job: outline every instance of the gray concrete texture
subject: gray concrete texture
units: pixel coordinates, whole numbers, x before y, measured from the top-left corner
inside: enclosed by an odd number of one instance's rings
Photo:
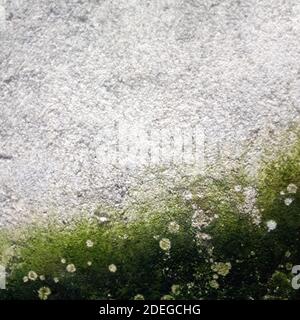
[[[104,143],[113,145],[115,140],[114,121],[142,122],[151,127],[163,127],[167,124],[191,126],[195,124],[202,126],[205,134],[205,160],[210,165],[225,155],[228,164],[244,161],[253,166],[260,156],[261,144],[265,136],[272,140],[272,133],[286,129],[291,122],[299,122],[300,76],[300,0],[63,0],[0,0],[0,225],[22,223],[32,214],[49,215],[53,210],[62,214],[80,210],[92,211],[103,198],[119,199],[126,190],[124,186],[130,179],[127,171],[117,170],[103,164],[97,156],[97,147]],[[241,155],[246,150],[248,155],[242,159]]]

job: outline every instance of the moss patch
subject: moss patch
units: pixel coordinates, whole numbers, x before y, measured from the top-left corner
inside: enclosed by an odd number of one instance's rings
[[[66,226],[56,225],[54,221],[43,227],[32,226],[26,230],[21,230],[13,235],[4,231],[0,234],[1,260],[8,272],[7,290],[0,290],[0,298],[5,299],[156,299],[249,299],[299,299],[299,292],[291,287],[292,267],[300,263],[300,161],[300,141],[289,151],[263,167],[257,181],[252,182],[243,174],[233,173],[221,178],[205,177],[195,177],[184,186],[176,186],[160,199],[144,200],[142,205],[129,208],[133,219],[128,220],[124,210],[110,209],[107,220],[99,218],[100,210],[93,219],[74,221]]]

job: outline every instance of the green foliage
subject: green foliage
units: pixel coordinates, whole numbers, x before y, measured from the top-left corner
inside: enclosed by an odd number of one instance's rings
[[[288,153],[283,154],[263,167],[256,182],[250,181],[245,174],[233,173],[223,178],[207,177],[196,177],[185,186],[177,186],[158,200],[143,199],[142,205],[120,210],[112,209],[108,212],[109,221],[99,221],[100,208],[94,218],[72,222],[66,226],[52,222],[44,227],[32,226],[12,234],[4,230],[0,235],[1,262],[8,270],[7,290],[0,290],[0,298],[5,299],[197,299],[299,299],[299,292],[291,287],[292,267],[300,263],[300,142]]]

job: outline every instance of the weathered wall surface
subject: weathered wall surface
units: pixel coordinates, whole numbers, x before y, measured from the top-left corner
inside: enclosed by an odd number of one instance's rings
[[[220,145],[231,161],[237,160],[245,145],[253,145],[246,160],[253,162],[259,155],[259,139],[263,134],[287,127],[290,122],[299,120],[300,76],[300,4],[298,0],[115,0],[0,0],[0,225],[25,220],[30,210],[48,214],[54,207],[61,212],[94,207],[101,198],[112,195],[116,198],[121,188],[116,183],[122,173],[103,165],[97,154],[97,149],[104,141],[114,143],[115,134],[113,127],[115,121],[143,122],[150,126],[164,127],[165,123],[202,125],[206,140],[205,158],[209,164],[219,157]]]

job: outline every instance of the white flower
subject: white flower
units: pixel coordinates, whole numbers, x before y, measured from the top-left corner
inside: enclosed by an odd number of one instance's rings
[[[59,278],[58,277],[54,277],[53,280],[56,284],[57,283],[59,282]]]
[[[51,292],[50,288],[46,287],[43,287],[38,290],[38,295],[41,300],[47,300],[49,295],[51,294]]]
[[[170,250],[171,247],[171,243],[169,239],[165,238],[164,238],[160,240],[159,245],[162,250],[166,251]]]
[[[89,240],[86,241],[86,246],[89,248],[93,247],[94,244],[93,241]]]
[[[276,229],[277,225],[277,223],[273,220],[269,220],[268,222],[267,220],[266,226],[267,224],[268,232],[269,232]]]
[[[284,191],[280,191],[280,195],[283,195],[281,196],[285,195],[285,192]]]
[[[211,269],[221,276],[225,276],[230,272],[231,268],[232,267],[230,262],[222,263],[224,262],[216,262],[215,264],[211,266]]]
[[[69,266],[68,264],[66,268],[67,272],[74,273],[76,270],[76,268],[74,264],[69,264]]]
[[[294,200],[295,199],[290,198],[286,198],[284,201],[285,205],[289,206]]]
[[[87,263],[88,266],[91,266],[92,264],[91,260],[90,262],[89,260]]]
[[[168,226],[168,231],[171,233],[177,233],[179,231],[180,227],[178,223],[174,221],[172,222],[170,222]]]
[[[137,294],[134,298],[134,300],[145,300],[144,296],[140,294]]]
[[[293,193],[293,194],[297,193],[297,191],[298,187],[294,184],[292,183],[288,185],[287,188],[288,193]]]
[[[61,261],[62,264],[65,264],[66,263],[66,259],[62,258]]]
[[[29,281],[29,280],[27,276],[24,276],[23,279],[24,284],[25,283]]]
[[[215,288],[213,289],[218,289],[219,287],[219,283],[215,280],[211,280],[209,283],[210,287]]]
[[[115,264],[110,264],[108,267],[109,271],[113,273],[115,273],[117,270],[117,268]]]
[[[40,275],[39,278],[42,282],[43,281],[45,280],[45,276],[44,275]]]
[[[37,273],[33,271],[29,271],[28,275],[28,279],[33,280],[31,281],[35,281],[38,277]]]

